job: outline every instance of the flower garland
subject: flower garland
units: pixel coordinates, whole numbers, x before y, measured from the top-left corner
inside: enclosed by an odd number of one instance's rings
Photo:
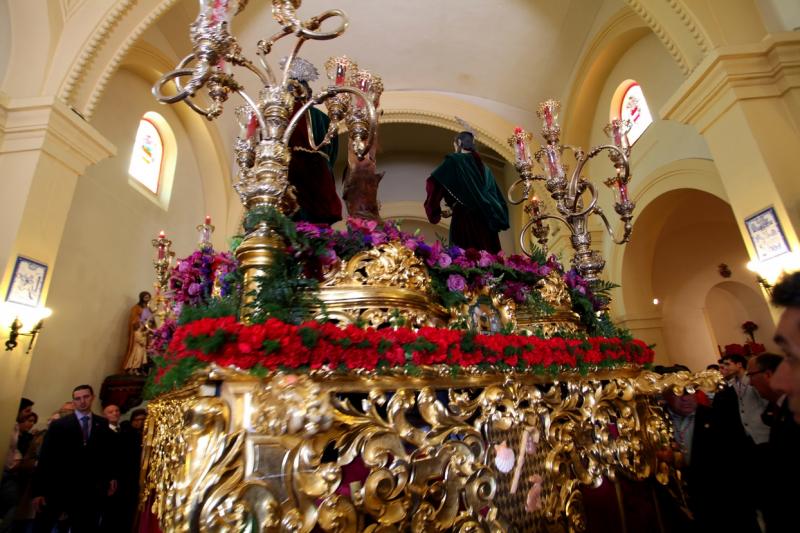
[[[598,367],[610,367],[630,364],[643,365],[653,362],[653,350],[642,341],[599,337],[580,339],[552,338],[548,339],[521,335],[481,335],[466,331],[426,327],[415,331],[406,327],[375,329],[350,325],[342,327],[330,322],[309,321],[295,325],[271,318],[261,324],[243,325],[232,317],[205,318],[177,327],[156,373],[150,393],[156,394],[178,384],[197,368],[211,363],[264,373],[268,371],[285,370],[299,372],[318,369],[379,371],[394,368],[404,368],[412,372],[420,366],[447,365],[455,372],[468,367],[492,367],[505,370],[513,369],[538,371]]]
[[[430,245],[420,236],[401,231],[396,222],[390,220],[381,222],[352,218],[347,219],[345,231],[336,231],[327,226],[301,222],[293,226],[281,225],[293,230],[284,235],[290,243],[290,250],[296,260],[307,265],[305,274],[320,277],[324,266],[341,259],[346,261],[359,252],[390,241],[401,242],[426,264],[432,279],[432,288],[446,308],[467,302],[467,292],[477,293],[486,286],[490,286],[519,305],[527,305],[537,311],[549,312],[539,300],[538,292],[534,288],[537,282],[555,270],[562,275],[573,299],[573,308],[579,315],[590,333],[612,336],[622,333],[597,315],[597,311],[604,310],[609,301],[606,291],[615,285],[606,283],[597,291],[573,269],[566,272],[555,256],[532,258],[520,254],[505,255],[502,251],[494,255],[484,250],[464,249],[457,246],[445,247],[438,241]]]

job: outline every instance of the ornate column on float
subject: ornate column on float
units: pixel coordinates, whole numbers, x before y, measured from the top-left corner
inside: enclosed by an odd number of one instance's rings
[[[614,143],[593,147],[587,154],[582,148],[560,144],[560,127],[557,121],[560,103],[554,100],[548,100],[540,104],[537,114],[543,122],[542,136],[546,142],[531,156],[530,147],[531,135],[518,127],[508,142],[515,152],[515,167],[521,177],[508,189],[509,202],[515,205],[524,204],[524,210],[530,219],[520,232],[520,245],[526,254],[531,255],[531,234],[545,251],[550,229],[542,222],[547,219],[554,219],[564,224],[571,231],[571,241],[574,251],[572,265],[587,281],[597,281],[606,262],[599,253],[591,248],[591,237],[588,226],[589,217],[593,215],[599,216],[608,232],[616,244],[623,244],[629,241],[632,228],[632,215],[635,205],[628,197],[627,189],[630,178],[628,159],[631,151],[627,136],[630,126],[628,122],[617,119],[612,121],[605,130]],[[623,235],[617,240],[605,213],[598,204],[598,190],[590,180],[581,175],[587,161],[607,150],[616,174],[603,182],[616,194],[615,210],[625,226]],[[534,193],[534,181],[543,181],[556,207],[557,213],[544,213],[539,199]],[[577,162],[569,178],[561,157],[565,149],[572,151]],[[543,174],[534,174],[534,159],[543,170]]]
[[[157,238],[152,240],[151,243],[155,250],[156,254],[153,264],[156,275],[156,282],[154,283],[155,293],[154,301],[155,303],[155,310],[154,314],[157,326],[161,326],[170,314],[170,306],[167,298],[169,275],[175,255],[174,251],[171,250],[172,241],[166,238],[165,232],[162,229]]]
[[[163,103],[184,102],[197,112],[211,120],[220,115],[224,104],[232,93],[239,94],[246,104],[236,110],[241,132],[234,145],[239,171],[238,181],[235,186],[245,208],[246,235],[235,253],[244,275],[244,294],[241,314],[245,320],[255,312],[253,295],[259,290],[258,278],[265,276],[276,250],[283,247],[283,242],[260,215],[270,208],[291,216],[297,209],[294,191],[288,180],[288,169],[291,152],[288,147],[289,139],[298,122],[311,106],[326,103],[331,121],[324,143],[338,132],[338,121],[348,119],[352,148],[361,159],[372,144],[377,124],[374,103],[363,92],[343,83],[331,86],[310,99],[295,111],[297,81],[289,79],[289,72],[303,44],[309,40],[328,40],[343,34],[348,20],[340,10],[328,10],[307,21],[302,21],[295,16],[299,2],[273,0],[273,15],[283,29],[269,38],[258,42],[257,49],[260,66],[243,57],[241,48],[230,30],[233,17],[246,6],[246,1],[234,0],[222,3],[200,0],[200,12],[191,29],[193,52],[184,58],[175,70],[162,77],[153,89],[154,95]],[[297,35],[297,42],[277,77],[266,59],[276,42],[290,35]],[[234,77],[234,67],[244,68],[256,76],[262,86],[256,98],[251,97]],[[199,89],[206,89],[211,105],[202,109],[192,99]],[[340,24],[327,32],[320,29],[328,19],[338,20]],[[169,97],[162,90],[172,81],[178,93]],[[353,100],[344,95],[352,95],[363,114],[355,118]],[[184,85],[181,78],[189,78]]]

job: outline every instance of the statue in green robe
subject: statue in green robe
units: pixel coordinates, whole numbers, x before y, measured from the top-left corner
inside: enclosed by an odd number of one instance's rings
[[[482,161],[474,146],[474,135],[469,132],[460,132],[455,141],[455,152],[447,155],[441,165],[432,172],[426,183],[427,197],[425,203],[426,214],[430,222],[435,224],[439,222],[444,214],[441,205],[442,199],[452,211],[452,219],[450,227],[450,244],[466,249],[471,248],[497,253],[501,250],[498,233],[509,228],[508,207],[491,171]]]

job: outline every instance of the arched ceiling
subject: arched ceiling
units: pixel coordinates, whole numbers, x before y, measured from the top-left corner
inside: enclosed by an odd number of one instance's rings
[[[381,75],[387,91],[432,91],[450,93],[477,104],[494,108],[508,120],[528,126],[538,103],[548,97],[565,97],[569,80],[585,41],[604,2],[596,0],[509,0],[499,3],[470,0],[386,0],[366,2],[362,0],[304,0],[298,15],[306,19],[330,8],[340,8],[349,16],[350,26],[344,35],[331,41],[306,42],[302,54],[320,69],[328,56],[345,54],[357,60],[360,66]],[[279,27],[271,18],[270,2],[252,1],[233,21],[232,28],[246,54],[253,59],[256,42],[273,34]],[[197,14],[197,0],[181,0],[161,18],[157,26],[177,55],[181,56],[189,52],[188,26]],[[273,53],[275,61],[287,53],[290,39],[284,39]],[[621,0],[608,0],[604,3],[622,7]]]

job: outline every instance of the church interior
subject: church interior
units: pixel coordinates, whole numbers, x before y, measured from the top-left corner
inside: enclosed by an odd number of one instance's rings
[[[718,362],[726,346],[757,343],[770,352],[780,351],[772,337],[781,311],[770,304],[770,291],[781,273],[800,269],[800,184],[796,154],[800,152],[800,4],[787,0],[515,0],[506,2],[307,0],[300,2],[248,0],[229,25],[245,57],[255,60],[258,41],[276,33],[278,13],[292,3],[300,20],[336,7],[348,15],[348,29],[336,39],[307,41],[300,53],[320,74],[309,86],[316,96],[335,83],[327,77],[326,59],[345,55],[382,79],[374,160],[382,178],[376,195],[381,217],[431,244],[447,237],[452,218],[431,222],[426,213],[426,181],[452,148],[455,135],[469,127],[481,158],[504,195],[520,178],[518,153],[512,140],[516,127],[532,133],[530,152],[544,144],[540,102],[560,101],[560,143],[584,149],[615,144],[604,130],[612,119],[631,121],[628,196],[633,204],[629,243],[617,244],[626,224],[615,209],[614,166],[605,155],[589,159],[581,174],[593,184],[613,237],[598,216],[586,219],[592,248],[606,261],[599,278],[615,285],[606,311],[614,324],[653,349],[653,365],[682,365],[697,373]],[[237,190],[237,138],[246,127],[233,110],[243,102],[231,95],[222,114],[211,121],[181,102],[166,106],[154,97],[154,85],[170,72],[184,67],[182,58],[199,49],[189,30],[205,0],[57,0],[42,2],[0,0],[0,190],[5,205],[0,212],[0,294],[0,342],[10,339],[15,318],[21,321],[18,344],[0,357],[0,440],[8,437],[20,396],[33,399],[40,415],[57,411],[77,384],[86,383],[100,391],[107,376],[121,374],[130,340],[129,315],[141,291],[157,292],[158,235],[166,235],[177,259],[198,249],[198,228],[214,224],[206,238],[216,251],[234,251],[248,208]],[[504,255],[525,254],[533,243],[531,211],[509,201],[508,228],[498,234]],[[573,257],[572,227],[547,219],[547,251],[566,265]],[[330,163],[340,198],[353,126],[338,125],[338,158]],[[43,273],[22,308],[10,300],[23,267]],[[158,153],[155,175],[139,178],[134,163],[142,149]],[[289,37],[276,43],[268,58],[275,63],[293,51]],[[259,78],[236,73],[243,92],[259,96]],[[556,204],[542,184],[534,184],[545,211],[556,213]],[[142,124],[156,133],[157,147],[141,146]],[[199,89],[196,104],[205,109],[213,100]],[[568,172],[576,163],[566,150],[562,156]],[[748,334],[741,329],[748,321],[758,326]]]

